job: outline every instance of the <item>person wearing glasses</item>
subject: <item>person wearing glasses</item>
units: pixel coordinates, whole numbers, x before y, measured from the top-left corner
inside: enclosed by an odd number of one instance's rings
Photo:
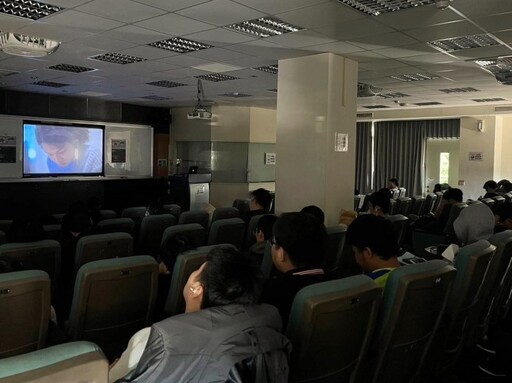
[[[272,257],[273,263],[279,274],[265,283],[262,295],[262,301],[277,307],[283,320],[283,327],[286,327],[292,303],[298,291],[307,286],[312,284],[326,281],[331,279],[322,268],[327,246],[327,233],[324,224],[318,219],[307,213],[293,212],[283,214],[274,225],[272,242]]]

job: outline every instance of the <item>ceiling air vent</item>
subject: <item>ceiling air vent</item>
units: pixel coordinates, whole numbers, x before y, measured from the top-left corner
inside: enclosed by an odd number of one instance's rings
[[[0,13],[16,16],[32,20],[38,20],[42,18],[63,10],[64,8],[48,4],[33,0],[0,0]]]
[[[184,86],[187,86],[187,84],[179,83],[171,81],[163,80],[159,80],[161,81],[156,81],[147,83],[147,85],[157,86],[162,87],[168,88],[172,88]]]
[[[474,99],[471,101],[479,102],[477,103],[490,102],[507,101],[506,99],[500,98],[482,98],[480,99]]]
[[[38,81],[32,84],[42,86],[54,88],[59,88],[67,86],[69,86],[69,84],[60,83],[56,82],[46,81],[42,80],[44,81]]]
[[[433,48],[438,50],[442,52],[454,52],[468,49],[492,46],[501,45],[501,43],[495,39],[492,35],[488,34],[481,34],[477,35],[474,35],[450,38],[432,41],[426,43]]]
[[[382,93],[377,96],[387,99],[393,98],[397,98],[410,97],[410,95],[399,92],[393,92],[389,93]]]
[[[92,68],[73,65],[65,64],[56,64],[58,65],[53,65],[47,68],[49,69],[68,72],[76,73],[80,73],[97,70],[93,68]]]
[[[427,106],[442,105],[442,103],[438,102],[422,102],[418,103],[414,103],[414,105],[419,106]]]
[[[420,81],[430,80],[437,79],[440,77],[438,76],[427,73],[414,73],[410,74],[394,75],[387,77],[393,78],[393,79],[405,82]]]
[[[254,70],[257,70],[272,74],[277,74],[278,72],[278,66],[277,64],[275,65],[271,65],[255,67],[251,68]]]
[[[410,8],[427,5],[435,3],[435,0],[338,0],[339,2],[355,9],[368,15],[378,16],[383,13],[394,12]]]
[[[231,76],[218,73],[212,73],[212,74],[196,76],[195,77],[199,79],[208,81],[217,82],[233,80],[238,79],[238,77]]]
[[[358,121],[360,119],[372,119],[373,117],[373,113],[357,113],[357,117]]]
[[[500,57],[490,58],[474,60],[474,62],[485,70],[489,72],[495,76],[497,81],[505,85],[512,85],[512,56],[502,56]]]
[[[474,92],[478,92],[480,90],[470,87],[464,87],[462,88],[455,88],[439,89],[439,91],[440,91],[447,94],[453,94]]]
[[[275,17],[261,17],[261,18],[240,22],[242,23],[232,24],[227,26],[224,28],[263,38],[285,34],[285,33],[296,32],[304,29],[304,28],[287,23]]]
[[[186,53],[211,48],[214,46],[178,37],[174,37],[176,38],[167,39],[155,42],[148,44],[148,46],[176,52],[181,53]]]
[[[139,57],[127,55],[116,53],[108,53],[99,55],[89,57],[89,59],[96,60],[123,65],[138,62],[146,61],[147,59]]]
[[[160,101],[167,100],[170,98],[156,95],[150,95],[148,96],[144,96],[139,98],[155,101]]]
[[[389,106],[381,105],[371,105],[367,106],[363,106],[364,108],[369,109],[378,109],[389,108]]]

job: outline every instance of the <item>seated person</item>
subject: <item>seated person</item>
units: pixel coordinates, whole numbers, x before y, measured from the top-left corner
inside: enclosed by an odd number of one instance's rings
[[[323,223],[324,223],[325,219],[325,215],[324,213],[318,206],[314,205],[308,205],[301,210],[302,213],[306,213],[311,215],[318,219]]]
[[[281,334],[281,320],[276,309],[270,306],[257,304],[260,290],[260,282],[257,269],[252,267],[243,256],[234,251],[216,249],[209,254],[205,263],[191,274],[183,290],[186,306],[186,312],[166,319],[153,325],[150,331],[144,329],[135,334],[129,344],[137,347],[133,350],[127,349],[121,358],[111,369],[109,380],[119,382],[156,382],[160,383],[189,382],[262,381],[266,378],[273,382],[287,382],[288,374],[288,358],[291,347],[289,340]],[[132,354],[139,354],[142,347],[144,350],[138,363]],[[123,377],[130,369],[134,369]]]
[[[495,222],[494,233],[498,233],[503,231],[512,229],[512,203],[505,203],[500,206],[496,212],[495,217]]]
[[[382,217],[370,215],[362,215],[352,222],[347,231],[346,238],[348,244],[351,245],[355,255],[355,260],[361,267],[368,277],[374,280],[380,287],[384,288],[390,272],[400,266],[397,256],[399,248],[396,236],[391,222]]]
[[[257,215],[268,214],[271,206],[272,198],[269,191],[262,188],[260,188],[255,190],[250,193],[250,200],[249,211],[242,217],[247,224],[253,216]]]
[[[308,214],[296,212],[283,214],[274,225],[274,236],[272,240],[272,261],[279,274],[275,277],[270,279],[265,283],[262,295],[262,301],[277,306],[283,320],[284,327],[286,327],[291,307],[296,294],[302,288],[312,284],[326,281],[330,279],[321,267],[324,261],[326,251],[327,235],[325,227],[319,220]]]
[[[390,178],[388,181],[387,188],[392,191],[394,190],[398,190],[399,188],[399,182],[397,178]]]
[[[485,196],[484,194],[483,198],[490,198],[495,197],[500,195],[498,192],[498,185],[495,181],[491,180],[484,182],[483,189],[487,190],[486,191]]]
[[[274,215],[268,214],[262,216],[259,220],[256,227],[254,234],[256,242],[250,247],[249,252],[253,258],[257,258],[258,264],[260,263],[265,250],[266,244],[267,241],[271,240],[273,231],[273,227],[278,218]]]
[[[512,184],[509,180],[505,179],[501,179],[503,180],[498,181],[497,186],[498,184],[498,189],[500,193],[506,193],[512,190]]]
[[[463,201],[463,191],[457,188],[452,188],[445,191],[442,197],[442,199],[434,215],[435,220],[428,227],[422,228],[426,231],[433,233],[442,233],[449,219],[450,213],[452,206]]]
[[[380,191],[374,193],[369,196],[369,211],[368,209],[369,214],[374,215],[380,216],[384,217],[389,215],[391,207],[391,198],[385,193]]]

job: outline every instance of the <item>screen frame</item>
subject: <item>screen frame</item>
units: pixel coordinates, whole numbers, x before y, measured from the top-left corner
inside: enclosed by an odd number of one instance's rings
[[[66,177],[104,177],[105,173],[105,146],[106,132],[105,125],[87,124],[81,123],[57,121],[55,121],[22,120],[22,157],[22,178],[43,178]],[[100,130],[102,133],[102,144],[101,142],[102,151],[101,172],[93,172],[61,173],[52,172],[44,173],[25,173],[25,156],[26,152],[25,137],[25,125],[55,126],[65,128],[79,128]]]

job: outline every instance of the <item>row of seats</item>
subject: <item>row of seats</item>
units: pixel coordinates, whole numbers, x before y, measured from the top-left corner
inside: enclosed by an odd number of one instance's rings
[[[432,374],[438,376],[455,362],[463,347],[476,338],[477,330],[495,321],[511,287],[512,275],[510,264],[512,253],[512,230],[491,237],[492,245],[486,241],[480,241],[461,249],[452,268],[443,261],[431,261],[420,264],[403,266],[391,273],[384,294],[367,276],[356,276],[309,286],[299,292],[293,303],[286,334],[292,341],[293,347],[290,381],[369,381],[376,382],[409,381],[419,374]],[[100,352],[92,345],[85,343],[73,343],[48,349],[48,355],[59,354],[53,362],[43,366],[48,358],[35,362],[31,355],[40,355],[41,351],[0,360],[0,378],[11,375],[22,378],[36,363],[42,376],[44,370],[66,377],[74,367],[74,362],[63,368],[62,359],[75,359],[79,367],[86,363],[80,355],[88,355],[99,365],[105,362]],[[168,301],[171,316],[183,312],[184,304],[177,299],[190,273],[204,261],[206,250],[197,250],[179,255],[173,275]],[[101,302],[110,301],[108,312],[129,305],[126,301],[121,306],[115,302],[120,299],[126,299],[127,294],[110,294],[107,298],[100,295],[99,302],[92,295],[87,302],[105,309]],[[107,287],[93,277],[89,290],[91,294],[104,294]],[[106,381],[106,371],[101,367],[97,369],[96,382]],[[65,355],[57,353],[57,348],[75,348],[81,352],[70,352]],[[100,261],[89,264],[93,270],[102,265]],[[99,315],[88,323],[99,325]],[[115,313],[104,314],[123,322]],[[90,327],[86,338],[95,334]],[[125,262],[126,258],[109,262]]]

